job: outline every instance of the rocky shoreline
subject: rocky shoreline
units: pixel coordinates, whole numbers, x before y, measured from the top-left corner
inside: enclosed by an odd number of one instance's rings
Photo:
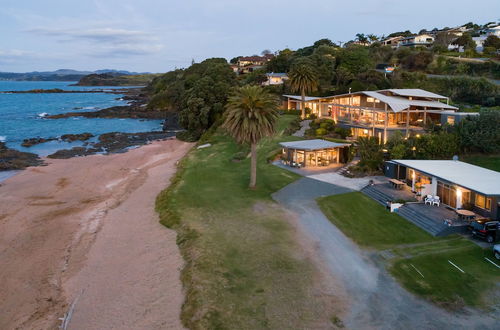
[[[6,146],[4,142],[0,142],[0,171],[19,170],[24,169],[31,166],[39,166],[44,164],[43,160],[37,155],[33,153],[22,152],[17,150],[11,149]]]
[[[112,132],[100,135],[97,142],[85,142],[83,146],[74,147],[70,149],[62,149],[46,157],[51,158],[63,159],[98,154],[106,154],[126,152],[130,147],[145,145],[157,140],[165,140],[173,137],[179,129],[175,113],[168,115],[164,112],[147,109],[148,95],[140,88],[132,88],[125,90],[97,91],[100,93],[104,92],[108,93],[125,94],[122,99],[130,102],[125,106],[116,106],[95,111],[83,112],[70,112],[63,114],[45,116],[44,119],[55,119],[75,117],[96,118],[121,118],[144,119],[156,119],[165,120],[162,131],[131,133]],[[0,142],[0,171],[23,169],[30,166],[37,166],[45,164],[37,154],[24,152],[8,148],[5,144]],[[95,136],[89,132],[80,134],[67,134],[60,137],[41,138],[37,137],[23,140],[22,147],[28,147],[56,140],[68,142],[81,141],[86,141]],[[49,90],[33,90],[29,91],[17,91],[21,93],[62,93],[75,91]],[[83,91],[87,92],[96,92],[94,91]]]

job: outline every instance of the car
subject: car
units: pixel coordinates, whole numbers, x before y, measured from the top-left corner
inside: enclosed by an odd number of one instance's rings
[[[494,244],[493,251],[494,255],[496,259],[500,260],[500,244],[496,244],[495,246]]]
[[[497,238],[497,234],[500,228],[500,222],[498,221],[487,219],[476,219],[470,223],[470,228],[472,232],[472,236],[484,239],[489,243],[495,242]]]

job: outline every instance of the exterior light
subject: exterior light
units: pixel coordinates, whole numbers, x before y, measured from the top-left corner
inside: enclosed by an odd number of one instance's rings
[[[413,148],[412,146],[412,150],[415,151],[416,149],[415,145]]]
[[[419,138],[420,138],[420,134],[417,134],[416,137]]]
[[[462,190],[457,188],[456,192],[457,194],[457,198],[460,199],[461,199],[462,195]]]
[[[366,129],[363,130],[364,134],[368,134],[368,130]]]

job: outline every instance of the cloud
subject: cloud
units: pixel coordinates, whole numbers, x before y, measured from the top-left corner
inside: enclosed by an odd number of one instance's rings
[[[60,29],[38,28],[34,28],[23,31],[25,32],[42,36],[54,37],[61,41],[76,41],[85,40],[100,43],[125,44],[150,42],[157,39],[153,36],[143,31],[122,29],[110,28],[82,29],[83,30],[75,29]]]
[[[145,45],[131,44],[122,44],[116,45],[113,44],[109,45],[103,45],[99,47],[93,47],[91,52],[90,50],[86,55],[94,57],[116,57],[139,56],[143,56],[155,54],[161,51],[164,47],[160,44],[149,44]]]

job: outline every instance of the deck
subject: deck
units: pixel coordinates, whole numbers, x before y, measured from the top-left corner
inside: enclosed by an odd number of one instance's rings
[[[413,193],[406,189],[400,190],[393,189],[388,182],[365,187],[360,191],[386,207],[388,201],[404,200],[408,202],[398,209],[397,213],[404,218],[434,236],[444,236],[456,233],[465,233],[467,228],[467,223],[459,220],[455,211],[442,203],[439,207],[427,205],[422,202],[418,202]],[[443,222],[450,219],[453,225],[449,226]]]

